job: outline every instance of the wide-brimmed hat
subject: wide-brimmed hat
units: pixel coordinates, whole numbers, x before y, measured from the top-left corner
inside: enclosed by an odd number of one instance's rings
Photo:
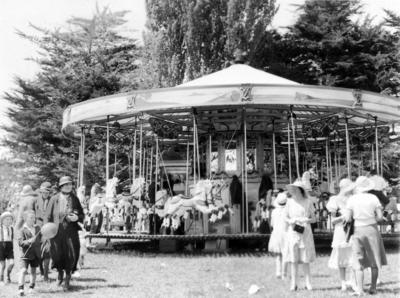
[[[351,179],[345,178],[343,179],[341,179],[339,183],[339,190],[340,188],[339,194],[344,194],[350,191],[354,190],[355,186],[355,183],[352,182]]]
[[[40,190],[43,191],[49,191],[50,193],[51,189],[51,185],[52,187],[51,183],[46,181],[47,182],[43,182],[40,186]]]
[[[278,194],[275,201],[278,205],[285,205],[287,201],[287,196],[285,192],[282,192]]]
[[[32,187],[29,185],[25,185],[22,189],[21,193],[20,194],[21,197],[30,196],[36,196],[37,194],[37,193],[33,191]]]
[[[8,211],[6,211],[2,213],[0,217],[0,223],[2,223],[5,218],[10,217],[13,219],[14,219],[14,217],[12,213]]]
[[[305,196],[306,197],[308,197],[306,189],[304,183],[300,180],[296,180],[294,183],[290,184],[289,184],[286,186],[289,191],[291,191],[294,189],[292,188],[303,189]]]
[[[58,186],[59,185],[60,188],[61,186],[69,183],[73,183],[73,181],[71,177],[69,176],[64,176],[60,178],[59,182]]]
[[[373,189],[374,189],[375,185],[374,181],[365,176],[359,176],[355,182],[355,192],[360,193],[367,192]]]

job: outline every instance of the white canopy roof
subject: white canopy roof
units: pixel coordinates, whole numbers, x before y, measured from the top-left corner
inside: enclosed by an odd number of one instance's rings
[[[244,64],[235,64],[227,68],[213,73],[212,73],[191,81],[181,84],[176,87],[191,87],[208,86],[231,85],[243,85],[247,84],[254,85],[260,84],[277,85],[299,85],[299,83],[265,72],[254,68]]]
[[[72,128],[79,124],[106,123],[107,119],[130,122],[134,115],[163,113],[168,117],[179,119],[178,115],[184,111],[189,112],[194,108],[211,111],[231,107],[250,109],[259,108],[258,116],[268,115],[266,109],[272,109],[282,117],[282,111],[292,106],[294,111],[298,109],[303,111],[297,115],[309,113],[307,117],[317,118],[332,113],[340,113],[352,116],[353,123],[363,123],[365,119],[375,117],[379,120],[387,123],[400,122],[400,99],[376,93],[350,89],[303,85],[253,68],[246,65],[234,65],[225,69],[175,87],[135,91],[92,99],[69,106],[63,113],[63,129],[65,133],[68,127]]]

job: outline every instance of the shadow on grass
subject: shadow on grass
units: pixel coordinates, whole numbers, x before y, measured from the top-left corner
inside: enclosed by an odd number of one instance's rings
[[[106,280],[107,279],[99,278],[92,278],[80,277],[75,279],[80,282],[105,282]]]

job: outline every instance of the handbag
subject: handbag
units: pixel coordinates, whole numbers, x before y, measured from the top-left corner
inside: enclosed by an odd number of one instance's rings
[[[301,234],[304,233],[305,227],[297,224],[295,224],[293,228],[294,232],[295,230],[296,232]]]
[[[346,234],[346,242],[348,243],[351,237],[354,233],[354,220],[352,220],[344,222],[343,228]]]

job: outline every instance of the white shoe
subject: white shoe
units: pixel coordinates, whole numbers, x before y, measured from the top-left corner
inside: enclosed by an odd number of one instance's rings
[[[33,288],[29,288],[28,293],[29,295],[30,293],[30,295],[35,293],[35,290]]]
[[[71,276],[74,278],[78,278],[81,277],[81,273],[80,275],[79,271],[75,271]]]

